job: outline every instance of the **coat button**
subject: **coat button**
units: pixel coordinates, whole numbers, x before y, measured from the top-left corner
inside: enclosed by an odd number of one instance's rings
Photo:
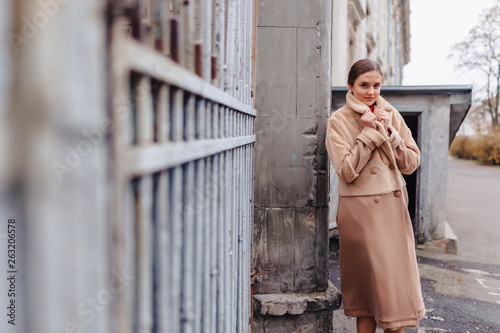
[[[376,168],[372,168],[371,171],[371,173],[375,175],[376,174],[378,173],[378,169]]]
[[[381,199],[378,195],[377,197],[375,197],[374,201],[376,202],[374,203],[378,203],[382,200]]]
[[[392,164],[388,167],[392,170],[394,170],[394,166]]]
[[[400,197],[401,195],[401,191],[399,190],[397,191],[395,191],[394,194],[395,197]]]

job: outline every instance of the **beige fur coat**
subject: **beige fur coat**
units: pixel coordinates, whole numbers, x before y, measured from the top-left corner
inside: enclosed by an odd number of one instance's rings
[[[328,122],[326,141],[326,146],[328,154],[339,177],[338,192],[340,196],[359,196],[383,194],[399,190],[404,186],[405,182],[401,174],[411,174],[418,168],[420,161],[420,152],[412,136],[411,132],[400,113],[384,99],[380,95],[377,100],[374,112],[376,115],[382,108],[391,116],[390,123],[387,132],[381,122],[376,121],[377,130],[370,127],[364,127],[360,119],[364,112],[370,112],[369,108],[348,91],[346,98],[346,105],[333,113]]]

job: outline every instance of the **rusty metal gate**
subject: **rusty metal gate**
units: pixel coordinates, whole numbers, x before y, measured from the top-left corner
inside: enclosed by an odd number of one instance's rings
[[[112,1],[109,8],[111,93],[109,102],[112,122],[113,195],[112,264],[114,269],[135,275],[134,287],[114,299],[113,320],[116,332],[249,332],[251,312],[250,287],[253,181],[254,111],[251,96],[252,82],[251,69],[254,4],[249,0],[177,1]]]

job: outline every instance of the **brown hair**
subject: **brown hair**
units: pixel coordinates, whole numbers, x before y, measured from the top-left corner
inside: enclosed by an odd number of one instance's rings
[[[382,75],[383,77],[383,74],[380,66],[376,61],[368,59],[361,59],[354,63],[351,67],[348,76],[348,80],[347,82],[349,86],[354,85],[355,80],[361,75],[368,72],[372,71],[376,71]]]

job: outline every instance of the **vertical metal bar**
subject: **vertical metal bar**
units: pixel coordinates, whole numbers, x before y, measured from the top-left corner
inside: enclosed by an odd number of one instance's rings
[[[242,130],[241,132],[242,128],[241,126],[242,120],[241,122],[242,118],[242,115],[239,111],[237,114],[237,136],[241,136],[242,134]]]
[[[165,27],[166,23],[162,16],[166,14],[165,7],[166,9],[166,2],[159,0],[152,0],[151,9],[152,13],[152,29],[154,44],[154,48],[158,51],[164,53],[164,45]]]
[[[184,204],[183,211],[183,225],[182,272],[182,292],[181,296],[182,304],[181,312],[182,316],[182,332],[189,333],[194,333],[194,266],[193,262],[194,256],[194,197],[194,179],[195,177],[194,162],[189,162],[184,167],[184,193],[183,200]]]
[[[172,141],[180,141],[183,139],[184,119],[183,111],[184,99],[184,93],[181,89],[173,88],[173,99],[172,108],[173,106],[172,115]]]
[[[212,110],[213,106],[212,102],[208,101],[207,101],[205,114],[206,116],[205,128],[206,132],[206,138],[213,138],[212,129]]]
[[[240,285],[238,294],[239,298],[238,304],[239,312],[239,316],[238,320],[239,324],[239,332],[243,332],[244,305],[244,301],[243,299],[245,287],[244,284],[245,279],[244,272],[244,225],[243,227],[244,222],[243,218],[244,214],[244,197],[243,188],[240,188],[239,193],[239,247],[239,260],[242,264],[240,265],[239,272],[239,281]],[[243,147],[238,147],[239,155],[239,183],[243,184],[244,181],[243,176]],[[241,134],[241,121],[239,125],[240,129]]]
[[[196,320],[195,325],[195,332],[205,332],[203,306],[203,292],[206,286],[204,275],[204,251],[205,253],[204,245],[206,241],[205,224],[206,213],[205,196],[206,194],[204,190],[206,182],[205,175],[206,169],[205,158],[196,162],[196,174],[195,187],[196,191],[195,230],[196,237],[195,246],[195,275],[196,279],[195,290],[195,316]],[[196,103],[196,114],[198,115],[196,124],[197,128],[197,139],[204,139],[206,134],[203,124],[205,120],[205,106],[206,100],[202,99]]]
[[[241,264],[241,292],[240,301],[241,305],[240,332],[246,332],[247,325],[248,321],[246,319],[246,307],[247,303],[245,297],[247,288],[246,281],[246,245],[247,241],[246,236],[246,207],[245,203],[246,199],[246,187],[245,170],[246,172],[245,163],[245,153],[246,151],[245,146],[241,146],[240,149],[241,155],[240,159],[241,163],[241,197]]]
[[[203,22],[204,18],[202,17],[204,14],[202,11],[202,3],[200,2],[206,2],[203,0],[191,0],[192,4],[193,6],[194,4],[193,17],[193,26],[194,30],[193,33],[193,41],[196,43],[200,43],[202,42],[203,26]]]
[[[237,17],[236,14],[236,0],[228,0],[227,27],[226,57],[227,75],[227,80],[225,84],[226,90],[231,96],[235,96],[234,78],[235,68],[235,46]]]
[[[165,333],[169,330],[171,321],[171,282],[169,271],[171,268],[171,261],[170,252],[168,246],[171,235],[168,226],[170,207],[169,189],[170,185],[169,178],[169,170],[160,173],[158,177],[158,186],[155,207],[157,212],[156,225],[157,229],[155,233],[157,248],[154,254],[156,258],[155,262],[156,270],[155,283],[157,287],[156,294],[158,310],[156,309],[155,327],[158,332]],[[169,87],[162,85],[158,94],[157,107],[157,138],[158,142],[163,143],[168,142],[170,135],[170,108],[169,97],[170,91]]]
[[[234,242],[235,246],[233,251],[234,253],[234,259],[236,263],[238,263],[235,267],[234,272],[235,287],[234,294],[235,298],[234,299],[235,314],[234,315],[234,328],[237,332],[239,328],[238,326],[240,311],[239,296],[240,280],[239,282],[240,274],[240,270],[241,266],[239,263],[240,257],[239,254],[240,247],[239,238],[240,234],[239,229],[239,189],[235,185],[234,190],[234,195],[235,199],[234,208],[235,213],[234,226]],[[239,183],[239,153],[238,148],[234,148],[234,158],[235,164],[234,168],[235,172],[234,177],[234,183],[237,184]]]
[[[224,105],[219,104],[218,111],[218,138],[223,138],[224,136],[224,109],[225,109]]]
[[[231,241],[230,229],[231,217],[231,204],[230,181],[230,152],[227,151],[223,153],[224,155],[224,197],[225,207],[224,216],[225,214],[224,223],[223,237],[224,245],[223,253],[224,259],[224,266],[225,270],[222,281],[223,279],[225,294],[223,300],[225,311],[223,321],[223,327],[221,330],[222,333],[227,333],[231,332],[230,321],[231,309],[230,305],[231,293],[231,278],[230,273],[232,272],[230,259]]]
[[[169,22],[172,17],[171,12],[171,0],[159,0],[161,4],[161,9],[160,17],[162,29],[162,34],[161,38],[163,45],[163,54],[170,57],[170,27]]]
[[[252,35],[251,59],[251,89],[250,87],[251,95],[251,102],[250,104],[253,108],[254,104],[254,97],[252,92],[256,91],[255,90],[255,81],[256,83],[255,76],[256,70],[255,70],[256,48],[257,23],[257,1],[259,0],[253,0],[252,3],[252,31],[251,35]]]
[[[181,332],[181,291],[182,269],[182,261],[183,233],[182,229],[183,223],[182,219],[183,211],[183,168],[179,166],[172,169],[170,175],[170,182],[171,186],[170,191],[170,214],[169,225],[171,237],[169,241],[172,267],[170,267],[171,295],[171,316],[172,320],[170,324],[170,332]]]
[[[253,230],[254,222],[254,143],[250,143],[250,176],[249,174],[250,181],[250,193],[249,191],[250,199],[250,223],[249,221],[250,228],[249,232],[250,236],[250,239],[253,243],[253,238],[254,228]],[[251,291],[250,296],[250,315],[253,323],[253,294]],[[252,256],[253,254],[250,248],[249,258],[250,256],[250,273],[252,270]],[[253,124],[253,117],[251,117],[252,123]],[[253,134],[253,132],[250,133]]]
[[[253,220],[251,219],[252,215],[252,202],[251,198],[252,188],[252,181],[251,150],[251,144],[246,146],[247,148],[247,172],[246,176],[247,180],[247,200],[246,204],[247,208],[247,240],[248,240],[246,249],[247,253],[247,275],[246,273],[247,281],[247,295],[246,299],[247,307],[247,317],[250,323],[252,316],[252,310],[251,303],[252,305],[251,297],[252,299],[251,286],[251,268],[252,250],[251,246],[253,238],[252,228]],[[251,325],[250,328],[251,331]]]
[[[189,71],[194,72],[194,0],[183,0],[181,10],[181,15],[182,23],[184,30],[183,29],[184,37],[183,35],[184,44],[183,57],[186,61],[182,63]]]
[[[195,243],[195,209],[196,205],[195,196],[195,162],[191,161],[185,167],[184,187],[185,185],[184,198],[183,223],[183,245],[182,299],[182,317],[183,323],[182,328],[183,332],[188,333],[195,332],[195,306],[194,301],[195,297],[194,293],[195,285],[194,267]],[[185,114],[186,124],[184,135],[184,140],[193,140],[195,135],[195,96],[186,93],[185,98]]]
[[[210,176],[210,212],[209,220],[210,228],[210,242],[208,251],[210,254],[209,266],[210,264],[210,283],[209,287],[210,291],[210,310],[209,314],[210,318],[210,323],[209,332],[216,332],[217,322],[216,318],[217,300],[217,265],[216,260],[217,258],[216,247],[217,231],[217,192],[217,161],[215,156],[211,156],[210,159],[212,164],[212,168]]]
[[[203,42],[203,74],[202,76],[204,80],[209,81],[211,80],[211,67],[212,45],[212,6],[212,1],[205,0],[201,2],[201,14],[202,12],[201,21],[201,38]]]
[[[172,265],[171,269],[172,297],[172,321],[171,328],[173,332],[180,332],[181,328],[181,289],[182,271],[183,225],[183,170],[181,165],[172,169],[170,181],[172,185],[170,197],[171,199],[171,216],[170,220],[171,240],[170,238]],[[181,89],[173,88],[172,99],[172,141],[180,141],[183,139],[184,119],[184,93]]]
[[[241,91],[238,87],[238,82],[240,79],[240,70],[241,66],[240,59],[241,46],[240,43],[241,33],[240,10],[241,0],[235,0],[235,5],[236,9],[235,16],[235,33],[234,46],[235,50],[233,59],[230,60],[234,62],[233,79],[234,94],[233,96],[239,100],[241,100]]]
[[[235,124],[234,126],[235,120],[234,122],[235,116],[235,111],[232,109],[230,109],[230,122],[229,127],[230,133],[230,137],[232,137],[236,136],[235,129]]]
[[[235,97],[241,102],[241,87],[239,87],[239,82],[241,79],[241,45],[242,47],[241,38],[241,0],[236,0],[236,30],[235,35],[236,37],[234,43],[235,43],[234,47],[235,51],[234,58],[234,67],[235,65],[234,71],[233,80],[236,91]]]
[[[248,189],[247,172],[248,174],[247,165],[247,154],[248,152],[246,144],[245,146],[242,146],[243,156],[243,175],[242,173],[243,181],[243,261],[243,294],[242,301],[243,309],[242,324],[243,332],[247,332],[248,326],[248,289],[250,285],[248,278],[250,274],[248,270],[248,240],[249,242],[248,233]]]
[[[237,198],[236,188],[237,180],[237,171],[236,148],[231,151],[232,168],[231,169],[231,184],[232,204],[231,212],[232,210],[231,229],[231,240],[232,246],[231,250],[232,272],[231,276],[232,280],[231,287],[231,307],[232,311],[231,318],[231,329],[232,331],[236,330],[236,326],[237,318],[236,320],[237,310],[237,272],[238,266],[237,259],[238,243],[237,212],[236,208]],[[232,127],[233,132],[235,127]]]
[[[243,260],[242,251],[242,209],[241,202],[242,192],[241,181],[242,167],[241,158],[242,156],[241,151],[241,147],[236,147],[237,165],[237,179],[236,183],[240,185],[236,189],[236,194],[237,204],[236,208],[237,214],[237,254],[236,256],[238,264],[237,275],[237,293],[236,291],[237,299],[237,327],[237,332],[242,332],[241,328],[242,308],[241,295],[242,297],[242,258]],[[236,129],[239,137],[239,117],[240,115],[238,111],[236,119]]]
[[[211,319],[211,327],[210,332],[216,333],[217,315],[216,317],[217,303],[217,282],[218,278],[217,265],[217,234],[218,230],[217,226],[217,222],[219,214],[218,205],[218,195],[219,197],[218,189],[219,165],[217,155],[212,157],[213,168],[212,173],[212,179],[211,183],[212,187],[212,193],[211,201],[212,209],[211,213],[212,215],[210,220],[212,229],[211,236],[211,241],[210,252],[211,256],[210,260],[211,268],[211,284],[210,288],[211,292],[211,301],[210,305],[211,311],[210,315]]]
[[[237,313],[236,322],[236,326],[237,332],[241,332],[241,278],[242,274],[241,269],[242,269],[241,260],[242,259],[241,252],[241,191],[239,185],[236,189],[236,210],[236,236],[237,242],[236,253],[235,257],[238,264],[236,272],[237,274],[237,288],[235,293],[237,297],[236,302]],[[241,184],[241,152],[240,147],[235,148],[236,158],[236,184]],[[239,136],[238,124],[237,117],[236,118],[236,131]]]
[[[225,330],[224,324],[225,314],[227,304],[225,301],[226,287],[227,289],[226,278],[226,263],[225,256],[227,252],[226,243],[226,216],[227,208],[226,201],[227,193],[225,192],[226,188],[226,180],[225,153],[219,153],[219,166],[220,174],[218,182],[219,186],[219,195],[218,197],[219,205],[218,232],[217,237],[217,269],[219,273],[218,278],[218,284],[217,288],[218,292],[217,297],[217,332],[223,333]]]
[[[113,213],[112,230],[113,240],[112,263],[113,270],[119,273],[123,272],[130,273],[134,272],[127,265],[127,245],[125,217],[126,217],[124,204],[127,190],[127,183],[124,177],[124,166],[121,161],[123,161],[126,144],[127,130],[128,129],[127,122],[130,118],[131,111],[130,107],[129,78],[126,65],[119,56],[122,51],[122,47],[123,37],[120,30],[121,26],[124,24],[123,19],[117,19],[111,28],[114,42],[111,49],[111,59],[115,65],[112,72],[112,111],[111,115],[114,127],[112,143],[112,149],[113,159],[115,160],[113,178]],[[113,315],[114,327],[117,332],[122,333],[127,333],[131,332],[133,317],[128,305],[133,302],[132,288],[128,288],[123,292],[117,293],[114,298]],[[125,117],[117,113],[119,112],[126,112]]]
[[[212,214],[211,212],[213,207],[210,203],[212,182],[212,157],[205,158],[206,163],[205,172],[205,182],[204,187],[199,189],[204,193],[205,210],[204,223],[203,259],[203,278],[204,282],[203,293],[203,332],[206,333],[212,332],[211,329],[212,325],[211,323],[212,319],[210,315],[211,311],[211,275],[210,252],[211,237],[212,231],[211,218]]]
[[[194,73],[200,77],[203,78],[204,65],[203,52],[204,54],[203,48],[204,48],[202,43],[200,42],[195,42],[194,45]]]
[[[152,236],[153,234],[151,216],[152,218],[152,181],[151,177],[145,177],[137,181],[136,198],[136,231],[137,253],[137,287],[138,291],[137,300],[138,322],[138,332],[151,332],[153,324],[152,312],[152,301],[153,279],[152,272],[153,268],[152,247]]]
[[[234,132],[235,130],[234,136],[236,137],[240,136],[238,124],[239,120],[240,113],[238,111],[234,111]]]
[[[124,322],[128,324],[123,330],[123,332],[136,332],[138,325],[138,292],[137,288],[138,278],[138,266],[136,260],[137,245],[136,238],[136,221],[134,199],[134,190],[132,182],[130,182],[123,177],[123,181],[127,183],[124,187],[124,194],[121,201],[123,211],[124,225],[125,251],[125,262],[124,271],[134,275],[135,279],[133,286],[126,291],[127,296],[127,302],[123,304],[127,309],[126,312],[129,317]],[[120,325],[123,323],[118,323],[116,324]]]
[[[214,0],[216,8],[215,31],[215,36],[214,40],[216,41],[215,47],[215,51],[217,58],[217,68],[218,86],[220,89],[224,89],[224,75],[225,51],[225,23],[226,25],[225,18],[226,11],[225,4],[225,0]]]
[[[252,215],[251,196],[252,190],[251,151],[251,144],[246,145],[246,162],[247,168],[245,177],[247,185],[246,188],[246,194],[247,198],[245,203],[247,211],[247,219],[246,224],[247,228],[246,237],[247,241],[246,248],[246,277],[246,284],[247,288],[245,300],[247,310],[245,319],[248,319],[248,323],[250,323],[252,317],[251,296],[251,260],[252,256],[251,247],[253,236],[252,232],[252,228],[253,220],[251,219]],[[251,331],[251,326],[249,328]]]
[[[198,139],[204,139],[205,137],[205,129],[204,125],[206,118],[205,112],[206,100],[204,99],[197,99],[196,102],[195,113],[196,111],[195,124],[195,138]]]
[[[250,66],[250,48],[251,44],[250,43],[251,37],[250,30],[251,20],[250,11],[251,9],[249,5],[251,4],[250,0],[244,0],[245,14],[245,37],[246,35],[245,44],[245,51],[243,56],[245,57],[244,77],[245,95],[244,103],[247,105],[249,104],[248,100],[249,92],[248,88],[250,87],[249,80],[249,74],[250,74],[248,70]]]
[[[190,94],[185,94],[185,117],[184,140],[193,140],[195,137],[195,116],[196,112],[195,107],[196,100],[195,99],[196,97]]]
[[[239,8],[238,12],[239,18],[239,33],[238,46],[239,50],[238,55],[239,66],[238,77],[239,81],[244,82],[245,78],[245,72],[246,50],[246,42],[245,19],[246,15],[245,10],[245,0],[238,0]],[[244,103],[245,92],[242,88],[239,92],[240,97],[239,100]],[[244,88],[244,83],[241,87]]]
[[[213,138],[218,138],[219,136],[219,126],[218,116],[219,104],[215,104],[213,105],[212,114],[212,118]]]
[[[224,116],[224,129],[225,137],[228,138],[230,137],[229,130],[229,117],[230,109],[226,107],[225,109]],[[226,156],[227,158],[227,155]]]
[[[194,270],[195,281],[194,292],[195,301],[194,308],[194,315],[195,319],[194,332],[202,332],[202,320],[203,316],[202,311],[203,306],[202,302],[203,296],[203,260],[204,262],[203,245],[205,236],[204,229],[205,208],[204,197],[204,192],[203,190],[205,182],[204,176],[205,170],[205,159],[194,162],[196,163],[195,171],[196,169],[195,190],[196,199],[195,220],[195,250],[194,261],[195,265]]]
[[[158,332],[163,333],[169,332],[172,321],[172,302],[171,275],[169,271],[172,267],[171,253],[169,247],[169,243],[172,236],[170,232],[168,224],[170,211],[170,204],[169,187],[170,189],[169,170],[160,173],[158,181],[158,193],[156,206],[158,211],[158,220],[157,218],[158,231],[156,237],[158,237],[158,252],[157,256],[158,276],[156,277],[158,286],[157,293],[159,300],[159,305],[157,322]]]
[[[245,118],[245,134],[243,135],[247,136],[250,135],[249,129],[250,117],[251,117],[250,115],[246,115]]]
[[[252,68],[253,60],[252,56],[253,50],[253,7],[253,0],[247,0],[248,11],[247,24],[247,55],[248,59],[247,64],[247,86],[248,84],[247,93],[247,105],[252,106],[251,98],[252,82]]]
[[[170,91],[168,87],[163,84],[159,89],[157,105],[157,138],[158,142],[165,142],[169,140],[170,136],[170,106],[169,102],[170,96]]]
[[[152,315],[153,311],[152,307],[153,275],[152,277],[153,265],[153,261],[152,246],[153,242],[152,213],[153,200],[152,196],[153,192],[153,187],[152,178],[149,176],[138,180],[137,184],[136,211],[137,221],[136,219],[137,258],[138,314],[138,328],[139,332],[151,332],[153,321]],[[147,77],[143,76],[139,79],[136,91],[138,112],[137,123],[137,136],[139,145],[147,144],[153,142],[153,109],[151,91],[151,80]]]

